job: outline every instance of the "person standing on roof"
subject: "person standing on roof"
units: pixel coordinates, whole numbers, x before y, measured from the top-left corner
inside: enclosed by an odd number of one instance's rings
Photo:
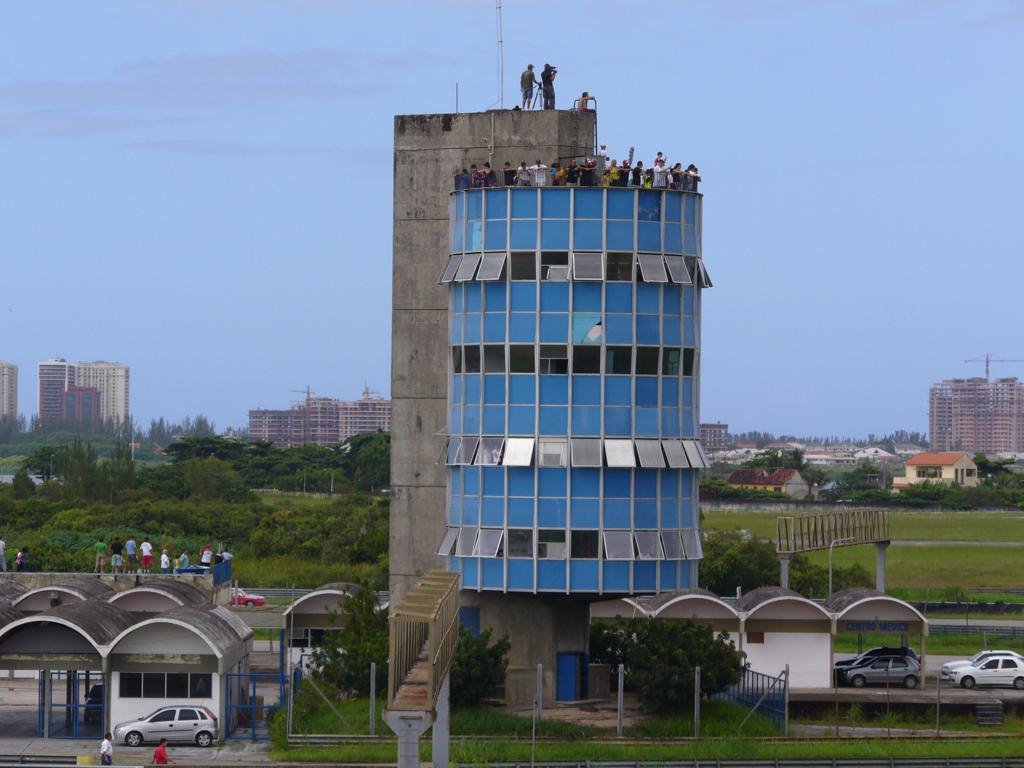
[[[142,573],[150,573],[153,561],[152,551],[153,547],[148,537],[144,535],[142,542],[139,547],[141,554],[141,569]]]
[[[533,186],[547,186],[549,178],[548,166],[544,164],[538,159],[528,168],[532,176],[532,182]]]
[[[546,110],[551,109],[555,109],[555,93],[553,84],[554,80],[557,75],[557,68],[549,64],[545,64],[541,77],[542,89],[544,100],[543,108]]]
[[[526,110],[530,108],[533,97],[533,90],[535,85],[542,85],[536,80],[533,64],[528,64],[526,69],[521,75],[522,109]]]

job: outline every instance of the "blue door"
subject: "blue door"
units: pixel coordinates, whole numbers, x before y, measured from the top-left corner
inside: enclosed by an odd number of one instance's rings
[[[556,701],[575,701],[581,699],[584,694],[584,688],[583,661],[585,654],[577,652],[563,652],[557,654],[556,663]]]

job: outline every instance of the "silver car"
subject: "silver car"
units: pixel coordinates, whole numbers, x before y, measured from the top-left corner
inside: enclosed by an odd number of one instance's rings
[[[170,742],[183,742],[194,743],[201,747],[208,747],[219,738],[218,719],[206,706],[177,705],[162,707],[140,719],[121,723],[116,726],[113,731],[114,740],[130,746],[138,746],[145,742],[156,742],[165,737]]]
[[[917,688],[920,684],[920,666],[917,660],[908,656],[885,656],[883,657],[870,657],[839,671],[841,680],[859,688],[872,684],[901,685],[908,689]]]

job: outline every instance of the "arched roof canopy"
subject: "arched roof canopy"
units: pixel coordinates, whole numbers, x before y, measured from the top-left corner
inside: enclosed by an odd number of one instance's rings
[[[921,632],[927,635],[927,619],[913,606],[904,601],[873,589],[865,588],[850,588],[833,594],[824,603],[826,609],[832,613],[837,621],[844,623],[838,631],[848,631]]]
[[[150,654],[155,656],[185,653],[216,658],[218,671],[223,672],[233,667],[236,661],[247,653],[248,645],[247,641],[252,633],[251,628],[245,627],[246,634],[244,638],[239,636],[239,631],[228,610],[221,608],[208,609],[192,606],[182,606],[162,614],[145,619],[121,631],[110,643],[109,655]]]
[[[76,577],[58,581],[48,586],[27,590],[11,601],[18,610],[40,612],[56,607],[50,603],[54,598],[58,605],[84,602],[93,598],[106,601],[115,591],[97,578],[83,577]]]
[[[8,579],[0,579],[0,599],[5,599],[12,602],[18,597],[26,592],[28,589],[18,582]]]
[[[802,596],[795,591],[780,587],[771,586],[757,588],[742,596],[736,603],[737,610],[744,615],[744,619],[798,621],[831,621],[831,615],[820,605]]]
[[[664,593],[655,598],[647,607],[648,612],[656,618],[693,620],[698,623],[713,622],[738,623],[739,615],[735,608],[710,591],[702,589],[693,589],[682,591]]]
[[[131,626],[134,620],[128,612],[102,601],[90,601],[65,604],[39,613],[21,617],[0,628],[0,659],[5,653],[38,654],[52,657],[70,653],[76,654],[91,653],[104,657],[106,648],[117,635]],[[50,625],[64,627],[68,632],[54,634]],[[45,642],[38,632],[37,628],[45,628]]]
[[[635,600],[631,598],[626,597],[590,603],[590,620],[601,619],[619,620],[644,617],[648,615],[644,608]]]
[[[22,617],[21,613],[14,608],[5,600],[0,599],[0,628]]]
[[[108,601],[136,613],[154,613],[172,610],[177,607],[209,603],[209,599],[198,589],[188,584],[170,579],[149,581],[127,590],[115,593],[109,597]]]
[[[282,613],[283,627],[327,629],[340,626],[343,622],[339,620],[340,602],[345,595],[353,594],[363,589],[360,585],[342,582],[336,582],[323,585],[293,601]]]

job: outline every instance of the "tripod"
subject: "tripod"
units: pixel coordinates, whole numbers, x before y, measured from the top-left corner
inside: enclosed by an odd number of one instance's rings
[[[530,109],[534,110],[538,109],[538,105],[543,105],[543,87],[538,87],[535,91],[533,100]]]

